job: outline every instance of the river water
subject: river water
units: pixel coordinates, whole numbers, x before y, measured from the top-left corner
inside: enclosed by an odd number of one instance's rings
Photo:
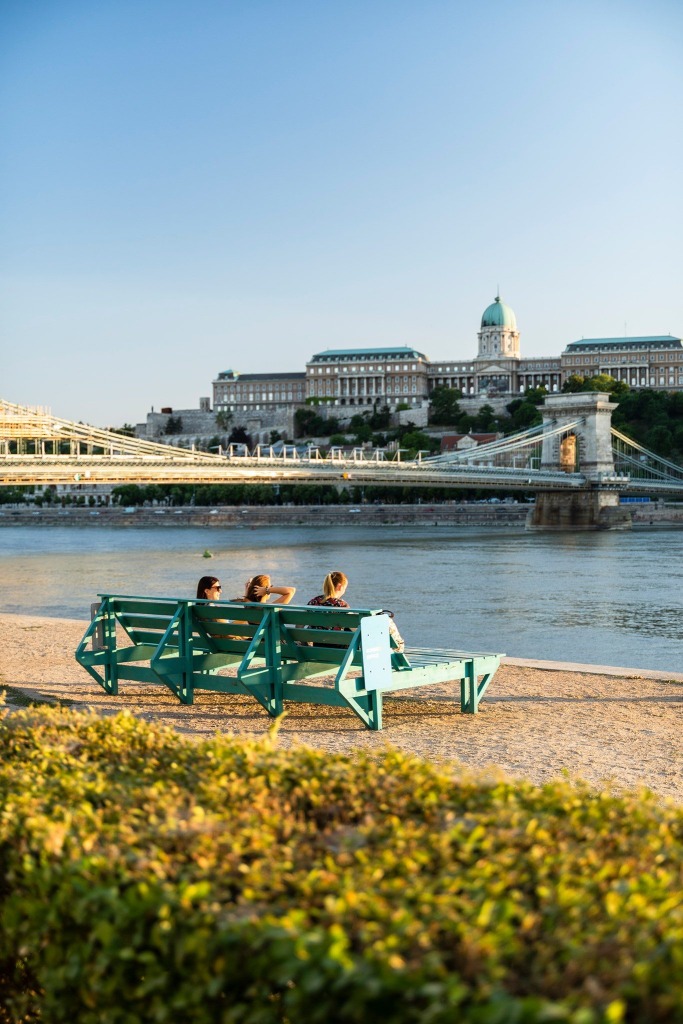
[[[683,533],[680,529],[609,533],[533,534],[514,528],[346,528],[118,529],[99,527],[90,529],[9,527],[0,530],[0,608],[2,612],[85,619],[98,592],[145,595],[194,596],[197,578],[208,573],[220,576],[226,598],[239,596],[248,577],[258,572],[270,572],[274,584],[296,585],[295,603],[304,603],[320,592],[325,573],[341,568],[351,579],[346,598],[353,607],[391,608],[408,644],[506,652],[509,656],[683,671]],[[201,557],[208,548],[214,557]]]

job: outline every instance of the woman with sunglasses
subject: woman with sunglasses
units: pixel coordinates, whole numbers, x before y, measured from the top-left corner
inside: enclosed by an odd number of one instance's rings
[[[218,578],[214,576],[203,576],[199,581],[197,587],[197,599],[204,600],[211,600],[215,601],[221,598],[222,587]]]

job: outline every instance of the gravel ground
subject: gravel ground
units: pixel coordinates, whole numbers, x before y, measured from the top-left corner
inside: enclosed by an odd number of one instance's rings
[[[384,731],[370,733],[350,710],[292,703],[281,725],[280,741],[285,747],[297,742],[332,751],[350,752],[355,748],[381,748],[385,743],[437,760],[457,761],[473,770],[499,773],[543,783],[565,773],[596,785],[630,789],[643,787],[683,803],[683,674],[673,679],[640,677],[637,670],[582,671],[559,664],[539,667],[518,662],[502,664],[476,716],[460,714],[457,684],[425,687],[406,696],[384,698]],[[81,621],[0,615],[0,689],[4,689],[9,710],[33,701],[62,702],[108,714],[125,708],[149,721],[159,721],[195,738],[221,733],[264,735],[272,721],[252,698],[199,692],[193,706],[182,706],[166,688],[124,682],[119,697],[108,696],[75,661],[73,653],[88,624]]]

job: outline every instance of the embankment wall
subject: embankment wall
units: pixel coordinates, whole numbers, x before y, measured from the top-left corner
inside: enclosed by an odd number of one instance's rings
[[[130,527],[212,527],[295,525],[311,526],[398,525],[431,527],[438,526],[524,526],[531,505],[527,503],[511,504],[456,503],[439,505],[406,505],[256,506],[234,506],[167,508],[137,508],[133,513],[117,507],[52,509],[10,508],[0,506],[0,526],[68,526],[81,528],[103,526]],[[631,506],[634,527],[683,526],[683,506],[652,504]]]

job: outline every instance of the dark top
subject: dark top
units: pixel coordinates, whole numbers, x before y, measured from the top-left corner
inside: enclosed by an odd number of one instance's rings
[[[340,598],[333,598],[335,597],[326,598],[322,595],[319,595],[309,601],[307,605],[314,606],[324,606],[344,608],[348,608],[350,607],[347,602]]]

